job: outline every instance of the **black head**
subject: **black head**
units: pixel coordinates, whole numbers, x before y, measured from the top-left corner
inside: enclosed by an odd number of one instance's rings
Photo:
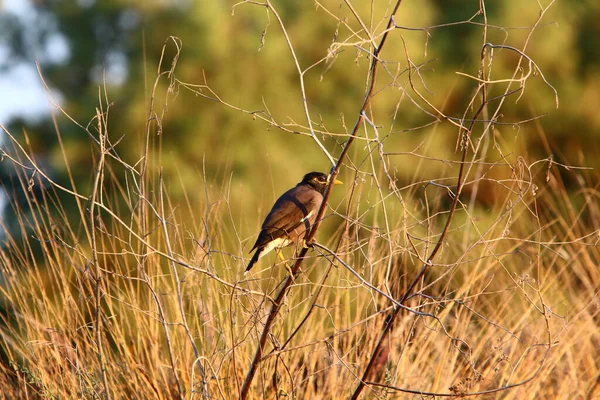
[[[326,174],[319,172],[310,172],[304,176],[300,184],[305,184],[310,186],[322,194],[324,193],[329,183],[329,178]]]

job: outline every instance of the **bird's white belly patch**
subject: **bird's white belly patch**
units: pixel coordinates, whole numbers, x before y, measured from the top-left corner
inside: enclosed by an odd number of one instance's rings
[[[285,238],[281,237],[272,241],[265,245],[263,249],[260,253],[259,255],[259,259],[274,249],[284,247],[292,243],[291,241]]]

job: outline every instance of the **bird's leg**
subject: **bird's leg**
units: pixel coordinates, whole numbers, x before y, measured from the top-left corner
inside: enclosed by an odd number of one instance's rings
[[[277,249],[276,252],[280,260],[285,263],[285,259],[282,253],[281,249]]]
[[[281,249],[277,249],[276,251],[279,258],[282,262],[287,270],[292,280],[292,283],[296,284],[295,283],[295,279],[291,268],[286,261],[282,253]]]

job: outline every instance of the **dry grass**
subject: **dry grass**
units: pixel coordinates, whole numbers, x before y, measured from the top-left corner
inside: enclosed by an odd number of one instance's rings
[[[462,130],[473,113],[469,107],[462,122],[442,118],[416,150],[402,155],[374,122],[375,108],[359,119],[360,143],[350,150],[341,173],[346,185],[328,205],[327,218],[317,237],[320,244],[309,251],[276,317],[250,390],[250,398],[350,398],[372,355],[375,363],[367,375],[363,398],[392,398],[477,395],[481,398],[516,398],[520,399],[593,398],[600,396],[600,345],[598,284],[600,277],[598,172],[559,165],[551,160],[526,160],[508,146],[488,122],[476,136],[474,129]],[[257,213],[229,183],[198,173],[198,187],[178,187],[181,198],[172,199],[162,177],[159,151],[151,145],[150,134],[161,123],[150,103],[148,134],[136,165],[127,164],[116,155],[108,128],[109,100],[101,101],[94,127],[86,127],[92,138],[97,167],[90,187],[62,186],[52,180],[29,152],[5,129],[11,143],[3,149],[4,158],[15,166],[26,200],[11,201],[17,229],[8,229],[0,259],[2,320],[0,379],[2,398],[237,398],[245,380],[272,301],[288,271],[279,261],[266,257],[247,278],[243,275],[247,243],[259,226],[259,214],[248,227],[239,216]],[[452,147],[437,159],[437,132],[460,131],[458,149],[468,155],[456,210],[451,213],[460,168]],[[378,354],[372,354],[390,312],[425,263],[429,266],[406,302]],[[283,130],[297,129],[311,138],[314,147],[327,154],[313,127],[280,125],[266,113],[254,115]],[[159,75],[156,86],[164,79],[208,97],[209,86],[178,83],[173,76],[173,69]],[[404,77],[403,91],[423,100],[410,75],[397,71],[394,80]],[[496,120],[503,101],[480,108],[486,120]],[[491,82],[480,82],[471,103],[486,95]],[[508,99],[520,66],[502,89]],[[426,261],[443,234],[442,247],[430,263]],[[577,183],[577,191],[568,191],[562,179]],[[71,171],[70,156],[64,152],[65,171]],[[520,63],[528,61],[523,49],[516,51]],[[276,189],[282,191],[294,183],[292,179]],[[482,77],[488,60],[482,52]],[[201,189],[203,198],[187,195]],[[410,169],[411,177],[394,172]],[[286,251],[292,264],[294,249]]]
[[[159,180],[146,185],[152,199],[132,195],[135,187],[121,187],[106,166],[92,232],[89,201],[79,197],[80,225],[69,225],[54,188],[39,173],[30,180],[31,170],[21,170],[21,184],[45,189],[29,193],[27,207],[16,208],[21,234],[7,237],[2,254],[2,378],[4,398],[94,398],[103,396],[102,371],[105,367],[107,384],[114,398],[144,398],[201,397],[205,388],[210,398],[236,398],[255,349],[270,300],[287,269],[264,260],[248,278],[244,278],[243,244],[230,212],[237,203],[228,197],[228,186],[206,191],[206,203],[172,205]],[[389,387],[368,386],[366,397],[398,397],[392,387],[439,393],[466,393],[493,389],[529,380],[526,384],[488,397],[508,398],[594,398],[598,393],[599,302],[598,191],[585,183],[599,178],[584,171],[573,173],[582,183],[580,208],[574,208],[558,176],[551,172],[545,184],[547,166],[542,166],[529,183],[515,176],[495,181],[499,201],[484,211],[462,205],[440,255],[427,273],[392,332],[369,380]],[[397,299],[420,267],[419,261],[436,240],[444,214],[446,189],[425,187],[425,181],[402,188],[379,203],[373,189],[374,176],[345,174],[347,194],[334,211],[346,217],[331,223],[339,229],[324,245],[337,253],[336,261],[322,249],[313,250],[287,296],[271,334],[252,389],[253,397],[346,398],[352,391],[374,345],[392,302],[364,282]],[[103,357],[99,353],[95,327],[100,317]],[[536,192],[518,189],[538,181]],[[356,270],[362,281],[343,266],[342,262]],[[100,308],[96,303],[96,285],[100,287]],[[147,211],[142,229],[141,203]],[[121,220],[109,212],[120,208]]]

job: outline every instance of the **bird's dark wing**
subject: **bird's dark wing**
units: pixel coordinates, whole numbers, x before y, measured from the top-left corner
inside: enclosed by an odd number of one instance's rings
[[[323,200],[323,196],[308,185],[299,185],[285,192],[276,202],[264,221],[258,238],[251,251],[257,248],[264,246],[271,241],[278,238],[291,233],[302,233],[296,236],[303,236],[310,229],[316,218],[316,214]]]

